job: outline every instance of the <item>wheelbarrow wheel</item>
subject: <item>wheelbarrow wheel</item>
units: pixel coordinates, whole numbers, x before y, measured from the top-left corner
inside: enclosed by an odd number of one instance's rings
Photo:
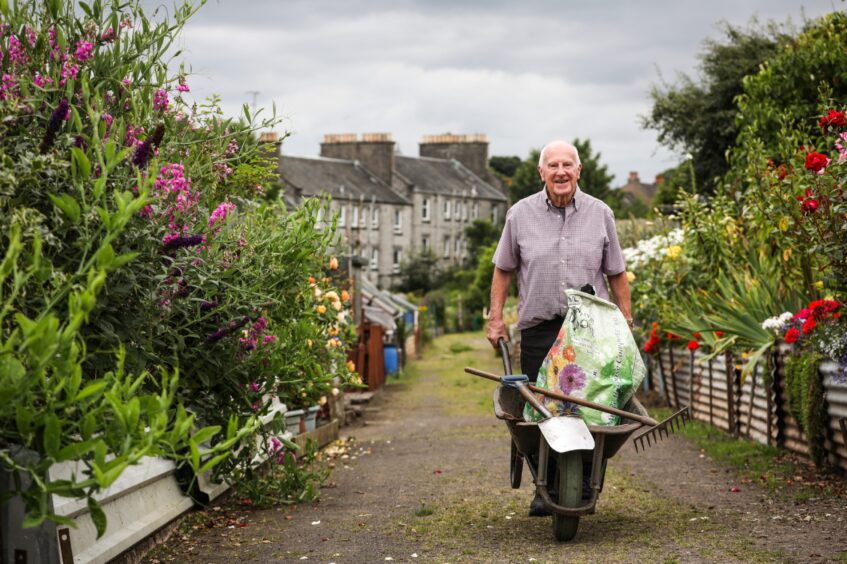
[[[582,479],[583,471],[581,451],[572,451],[559,455],[556,471],[556,482],[558,497],[558,504],[567,507],[576,507],[580,505],[582,494]],[[554,513],[553,518],[554,535],[557,541],[563,542],[572,540],[576,535],[580,517],[562,515]]]
[[[524,464],[524,459],[522,454],[518,451],[514,440],[512,440],[511,445],[510,468],[510,473],[511,487],[514,489],[519,489],[521,484],[523,466]]]

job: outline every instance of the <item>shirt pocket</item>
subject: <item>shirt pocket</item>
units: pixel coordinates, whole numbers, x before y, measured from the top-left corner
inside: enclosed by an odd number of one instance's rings
[[[595,236],[587,235],[582,235],[576,238],[575,246],[573,250],[573,254],[574,266],[592,273],[596,272],[600,270],[604,253],[605,241],[605,235],[600,234]]]

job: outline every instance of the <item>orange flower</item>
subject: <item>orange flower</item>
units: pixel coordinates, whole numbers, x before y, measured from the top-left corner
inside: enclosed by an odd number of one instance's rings
[[[334,270],[338,269],[339,265],[338,260],[336,257],[331,257],[329,262],[329,266],[330,270]]]
[[[356,368],[356,366],[354,362],[350,360],[348,360],[347,363],[347,367],[349,372],[355,372]]]
[[[314,277],[310,276],[308,280],[310,284],[314,284],[316,281],[316,279]]]
[[[341,300],[344,301],[348,301],[350,297],[350,296],[347,290],[342,290],[341,295]]]
[[[574,350],[572,346],[567,346],[564,350],[563,354],[564,358],[570,362],[574,362],[575,360],[575,354]]]
[[[324,314],[327,310],[325,306],[323,305],[318,305],[316,308],[317,313],[320,314]]]

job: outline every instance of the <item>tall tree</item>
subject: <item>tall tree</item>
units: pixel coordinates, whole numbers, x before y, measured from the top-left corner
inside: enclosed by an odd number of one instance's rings
[[[754,20],[747,29],[724,23],[722,40],[706,40],[700,57],[699,76],[696,80],[685,74],[679,76],[676,84],[664,84],[653,86],[651,93],[653,104],[651,112],[642,118],[642,126],[658,131],[658,141],[672,150],[692,154],[698,192],[713,193],[717,180],[730,169],[725,156],[728,149],[734,145],[738,133],[736,97],[743,93],[743,82],[745,77],[756,73],[761,65],[775,54],[781,45],[791,39],[786,27],[771,23],[761,27]]]
[[[521,163],[520,157],[516,156],[494,156],[489,159],[489,166],[498,173],[507,178],[513,177],[517,168]]]
[[[585,192],[599,199],[606,201],[610,195],[611,183],[614,179],[613,175],[609,173],[607,165],[601,164],[600,160],[601,156],[600,153],[594,153],[589,139],[581,140],[578,138],[572,141],[578,152],[582,166],[579,183],[580,189]]]

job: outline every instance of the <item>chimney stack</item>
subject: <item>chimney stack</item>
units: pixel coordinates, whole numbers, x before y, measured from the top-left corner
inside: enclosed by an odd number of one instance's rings
[[[629,177],[628,182],[631,183],[640,183],[640,180],[639,175],[637,171],[632,171],[629,173]]]
[[[487,178],[488,170],[488,143],[486,134],[474,134],[458,135],[448,133],[439,135],[428,135],[424,136],[419,146],[419,153],[421,157],[429,157],[445,159],[455,159],[480,177]]]
[[[359,161],[362,166],[391,186],[394,164],[394,142],[390,133],[364,133],[360,141],[355,133],[347,133],[345,134],[326,134],[322,143],[320,152],[321,156],[325,157]]]
[[[659,186],[663,185],[664,181],[664,175],[660,174],[655,175],[655,186]]]

